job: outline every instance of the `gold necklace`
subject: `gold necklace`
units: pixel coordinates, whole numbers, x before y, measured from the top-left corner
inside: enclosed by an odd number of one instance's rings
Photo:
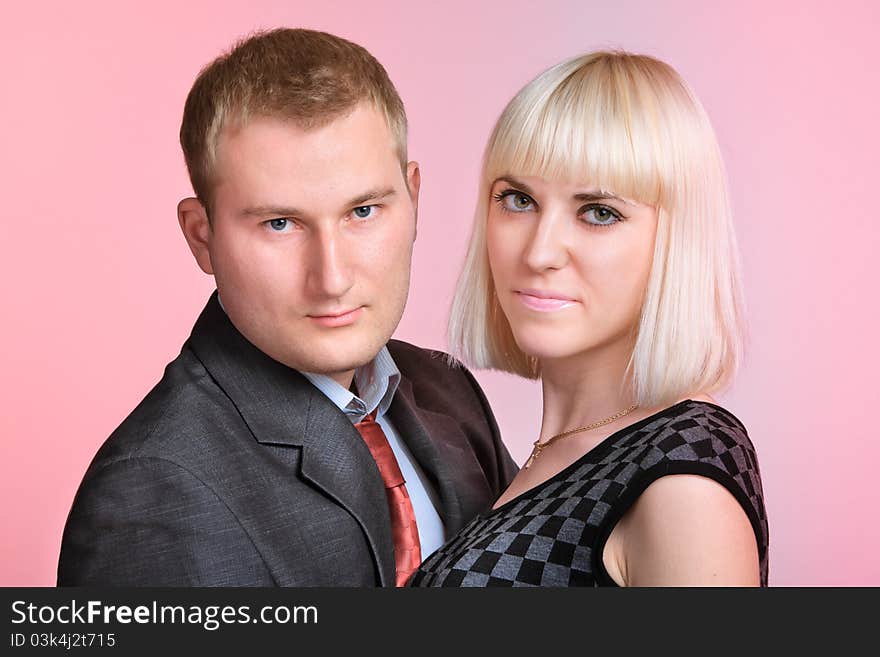
[[[540,455],[542,451],[558,440],[571,435],[596,428],[610,423],[628,414],[637,408],[637,404],[634,404],[628,408],[600,421],[574,429],[563,432],[553,436],[543,443],[539,439],[534,442],[534,446],[531,454],[525,464],[523,469],[528,469],[532,464]]]

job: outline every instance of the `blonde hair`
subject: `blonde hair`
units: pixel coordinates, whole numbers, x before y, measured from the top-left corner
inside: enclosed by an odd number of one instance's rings
[[[244,126],[251,116],[275,117],[293,121],[306,129],[321,127],[352,110],[361,102],[369,102],[384,114],[395,142],[394,146],[404,173],[407,165],[407,123],[403,103],[382,65],[363,47],[331,34],[303,29],[280,28],[255,34],[238,43],[227,53],[217,58],[200,72],[187,97],[180,132],[180,139],[193,189],[205,208],[210,207],[217,143],[224,128]]]
[[[585,183],[655,207],[659,215],[653,261],[627,372],[636,400],[643,408],[670,402],[692,392],[719,390],[731,382],[743,355],[744,312],[736,244],[722,159],[715,135],[705,111],[688,86],[670,66],[654,58],[622,52],[596,52],[568,60],[549,69],[525,86],[508,104],[495,125],[484,154],[477,209],[465,265],[459,279],[450,317],[449,338],[453,353],[474,367],[498,369],[530,378],[540,377],[538,361],[520,350],[497,299],[488,262],[486,239],[486,222],[491,184],[501,175],[516,175]]]

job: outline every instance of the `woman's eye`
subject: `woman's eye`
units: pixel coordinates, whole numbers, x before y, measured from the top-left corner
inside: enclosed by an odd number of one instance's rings
[[[584,218],[586,222],[594,225],[607,226],[615,223],[621,219],[620,213],[609,207],[602,205],[594,205],[586,208],[580,215]]]
[[[361,219],[365,219],[370,218],[375,215],[377,207],[373,205],[367,206],[361,206],[354,208],[353,213],[356,218]]]
[[[530,197],[524,194],[515,192],[510,192],[502,195],[501,201],[505,209],[516,212],[523,212],[533,209],[534,203]]]
[[[277,232],[281,232],[285,230],[291,223],[290,219],[283,218],[277,218],[269,221],[267,223],[272,230]]]

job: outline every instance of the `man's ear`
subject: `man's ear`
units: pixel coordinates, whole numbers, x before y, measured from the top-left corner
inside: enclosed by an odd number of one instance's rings
[[[201,202],[196,198],[186,198],[180,201],[177,208],[179,224],[186,240],[199,266],[205,273],[210,275],[214,274],[210,256],[210,248],[211,228],[206,210]]]
[[[407,165],[407,171],[406,175],[407,179],[407,185],[408,189],[414,209],[414,214],[417,227],[419,193],[420,185],[420,171],[418,163],[414,161],[410,161]]]

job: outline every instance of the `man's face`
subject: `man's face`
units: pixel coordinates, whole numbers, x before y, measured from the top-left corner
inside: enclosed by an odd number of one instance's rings
[[[354,369],[372,360],[392,335],[401,318],[408,293],[413,242],[415,238],[419,175],[416,163],[409,163],[406,181],[384,116],[374,107],[364,104],[320,129],[304,130],[291,122],[273,118],[255,118],[240,130],[223,132],[218,144],[212,224],[207,234],[207,248],[222,304],[235,327],[253,344],[274,359],[298,370],[328,374],[347,387]]]

